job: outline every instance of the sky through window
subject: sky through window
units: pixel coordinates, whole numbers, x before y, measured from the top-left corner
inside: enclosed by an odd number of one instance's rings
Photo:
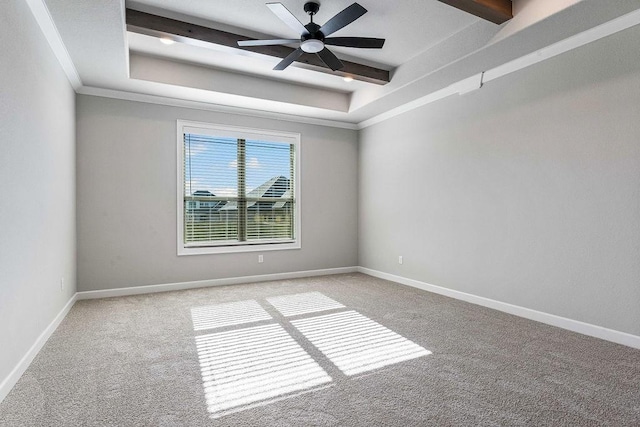
[[[193,134],[185,134],[185,184],[186,194],[192,195],[197,191],[208,191],[216,196],[225,197],[237,197],[238,165],[237,154],[238,146],[236,138],[224,138]],[[246,140],[246,189],[247,193],[263,184],[272,178],[280,176],[291,179],[291,145],[253,140]]]

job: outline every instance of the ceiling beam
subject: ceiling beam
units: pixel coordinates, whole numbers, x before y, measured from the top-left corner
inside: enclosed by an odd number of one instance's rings
[[[253,40],[252,38],[189,23],[130,9],[126,9],[127,30],[132,32],[159,37],[167,37],[177,41],[188,43],[192,40],[209,43],[262,54],[278,58],[285,58],[295,49],[285,46],[278,45],[270,46],[242,47],[238,46],[237,42],[243,40]],[[326,67],[322,61],[315,55],[304,54],[298,61],[306,68],[343,77],[349,76],[356,80],[383,85],[390,81],[390,75],[389,71],[343,60],[344,68],[334,71]]]
[[[481,18],[497,24],[501,24],[513,18],[512,7],[512,0],[438,0],[444,3],[474,15]]]

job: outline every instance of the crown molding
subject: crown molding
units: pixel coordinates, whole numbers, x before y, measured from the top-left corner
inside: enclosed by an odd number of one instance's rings
[[[67,77],[76,92],[82,85],[82,81],[64,44],[55,24],[48,8],[43,0],[25,0],[37,22],[40,28]]]
[[[358,125],[354,123],[331,120],[258,110],[249,109],[202,102],[145,94],[88,86],[81,86],[76,92],[79,94],[153,104],[185,108],[208,111],[220,112],[253,117],[263,118],[322,126],[354,130],[358,130]]]

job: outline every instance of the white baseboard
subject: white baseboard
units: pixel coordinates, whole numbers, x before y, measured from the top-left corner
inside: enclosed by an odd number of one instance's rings
[[[363,267],[358,267],[358,271],[365,274],[420,289],[493,309],[568,330],[631,347],[640,349],[640,336],[630,334],[547,313],[466,293],[387,273]]]
[[[83,291],[77,293],[79,300],[126,296],[171,291],[218,286],[250,283],[268,281],[289,279],[358,272],[358,267],[347,267],[302,271],[238,277],[206,280],[141,286],[124,288],[90,291]]]
[[[0,384],[0,402],[2,402],[29,366],[35,357],[56,329],[71,309],[77,299],[77,294],[74,294],[58,314],[47,327],[38,337],[34,343],[10,373]]]

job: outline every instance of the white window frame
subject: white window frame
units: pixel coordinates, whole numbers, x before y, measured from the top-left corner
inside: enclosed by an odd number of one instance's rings
[[[301,248],[301,200],[300,195],[301,191],[300,168],[300,134],[296,133],[239,127],[183,120],[177,120],[177,236],[177,256],[190,255],[234,253],[281,250],[293,250]],[[184,133],[193,133],[221,137],[229,137],[248,140],[260,140],[293,144],[295,148],[294,191],[295,202],[294,207],[294,240],[280,241],[271,243],[261,242],[235,242],[231,244],[226,242],[220,245],[200,246],[184,246],[184,153]]]

